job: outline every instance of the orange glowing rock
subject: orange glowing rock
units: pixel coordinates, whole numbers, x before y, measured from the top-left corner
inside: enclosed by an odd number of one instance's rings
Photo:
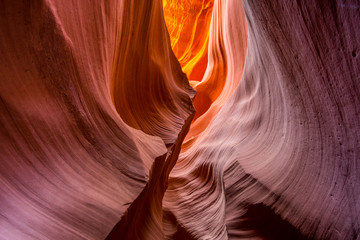
[[[199,135],[208,125],[234,91],[239,82],[241,77],[227,76],[228,68],[228,63],[233,60],[232,53],[227,53],[226,45],[227,37],[223,32],[225,22],[219,21],[226,15],[223,1],[202,0],[198,1],[192,0],[183,1],[175,0],[164,0],[163,3],[165,20],[170,36],[172,48],[182,67],[183,71],[187,74],[191,86],[197,91],[197,95],[194,101],[196,112],[192,125],[183,145],[183,151],[189,148]],[[237,63],[239,68],[240,76],[244,65],[247,42],[247,31],[245,18],[245,14],[239,14],[238,19],[238,27],[241,34],[238,51],[241,61]]]
[[[165,20],[169,33],[173,50],[181,65],[183,70],[187,75],[189,79],[196,82],[201,80],[205,72],[207,64],[208,52],[209,29],[211,20],[213,5],[214,0],[164,0],[163,3]]]
[[[237,17],[237,31],[239,35],[237,41],[236,49],[231,49],[231,43],[233,36],[223,32],[229,23],[225,21],[221,21],[226,15],[226,10],[223,1],[217,1],[211,5],[213,9],[211,18],[210,27],[206,34],[206,42],[197,40],[197,43],[203,43],[202,49],[207,49],[207,53],[206,70],[200,82],[195,81],[188,75],[190,83],[197,92],[194,102],[196,113],[192,125],[183,145],[183,151],[189,148],[197,138],[207,127],[211,121],[231,95],[240,81],[244,65],[247,46],[247,29],[245,15],[240,11]],[[192,27],[206,30],[197,20],[192,14],[192,9],[198,9],[206,4],[193,1],[194,6],[190,8],[185,4],[174,5],[177,1],[174,0],[170,1],[164,1],[164,8],[165,18],[170,34],[172,43],[172,47],[180,63],[184,64],[184,59],[179,56],[180,46],[185,46],[189,49],[197,49],[190,40],[186,38],[189,32],[185,26],[188,20],[195,18],[192,22]],[[233,72],[234,64],[236,64],[236,77]],[[182,68],[186,72],[186,67]],[[235,53],[238,56],[234,58]],[[196,66],[198,72],[199,67]],[[199,39],[202,39],[200,35]]]

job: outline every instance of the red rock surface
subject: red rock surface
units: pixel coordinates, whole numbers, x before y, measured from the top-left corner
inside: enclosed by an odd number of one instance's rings
[[[212,7],[206,70],[200,82],[193,85],[197,92],[197,97],[181,68],[185,65],[176,59],[177,54],[166,27],[163,4],[160,0],[136,1],[131,0],[89,1],[5,1],[0,2],[0,239],[345,239],[358,239],[360,231],[360,126],[359,60],[360,38],[360,4],[356,1],[336,1],[326,4],[322,1],[260,1],[215,0]],[[197,39],[203,48],[207,43],[201,33]],[[199,45],[189,44],[191,50],[197,53]],[[194,6],[205,1],[191,1]],[[193,71],[202,71],[193,65]]]

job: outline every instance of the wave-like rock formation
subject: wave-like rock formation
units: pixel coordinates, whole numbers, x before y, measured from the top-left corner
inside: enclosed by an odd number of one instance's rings
[[[160,178],[159,173],[167,176],[176,159],[165,160],[162,156],[174,151],[174,146],[182,132],[191,121],[194,112],[191,102],[194,94],[171,49],[162,12],[161,1],[142,1],[136,4],[130,1],[105,1],[92,5],[87,2],[70,1],[6,1],[1,4],[0,22],[1,82],[1,136],[0,197],[1,215],[0,239],[103,239],[150,181]],[[156,166],[164,171],[153,170]]]
[[[183,1],[185,7],[172,15],[176,0],[115,0],[94,2],[45,0],[37,1],[5,1],[0,2],[0,219],[0,239],[345,239],[359,239],[360,229],[360,61],[360,4],[356,1],[251,1],[245,0]],[[188,53],[186,60],[180,58]]]
[[[247,45],[247,33],[246,22],[241,1],[236,2],[236,11],[232,17],[224,18],[230,13],[227,8],[227,1],[215,1],[210,32],[208,60],[208,63],[206,71],[201,81],[193,87],[197,92],[197,96],[194,101],[194,105],[196,109],[196,113],[191,127],[184,144],[184,149],[188,149],[202,132],[205,130],[211,121],[232,94],[240,81],[244,65]],[[229,29],[228,28],[233,26],[235,23],[237,27]]]
[[[181,155],[169,179],[169,187],[164,200],[164,207],[173,214],[177,223],[188,231],[196,239],[250,238],[293,239],[305,237],[319,239],[357,239],[360,230],[359,221],[359,141],[359,60],[358,56],[360,28],[356,23],[359,19],[359,5],[347,3],[332,3],[325,6],[319,3],[287,3],[244,1],[244,8],[248,29],[247,55],[241,81],[233,94],[207,128],[202,132],[193,146]],[[241,77],[241,60],[237,48],[239,41],[234,41],[234,27],[241,12],[239,1],[220,1],[226,13],[221,21],[231,21],[223,29],[225,39],[233,38],[230,45],[224,52],[233,54],[234,59],[226,63],[233,72],[234,81]],[[278,235],[272,231],[271,221],[264,219],[262,224],[257,224],[256,215],[264,215],[271,219],[278,215],[299,230],[300,234],[289,230],[289,235]],[[274,212],[274,217],[268,217],[270,209]]]

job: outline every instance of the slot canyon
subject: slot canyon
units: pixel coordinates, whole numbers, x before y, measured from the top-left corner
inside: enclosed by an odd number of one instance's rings
[[[360,2],[356,0],[310,1],[298,0],[65,0],[1,0],[0,6],[0,240],[36,239],[130,239],[173,239],[177,240],[214,239],[303,239],[360,240]]]

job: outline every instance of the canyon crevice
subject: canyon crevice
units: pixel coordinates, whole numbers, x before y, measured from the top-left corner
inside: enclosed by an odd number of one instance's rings
[[[0,2],[0,220],[0,239],[337,239],[359,239],[360,229],[360,59],[360,3],[356,1],[318,1],[158,0],[60,1],[56,0],[24,1],[5,0]]]

